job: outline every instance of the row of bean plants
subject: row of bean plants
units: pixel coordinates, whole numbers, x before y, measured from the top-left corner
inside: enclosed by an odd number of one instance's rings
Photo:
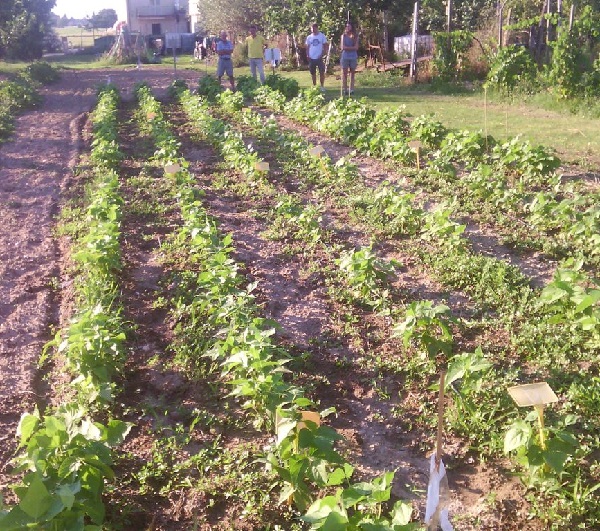
[[[389,515],[382,515],[381,504],[389,499],[393,473],[387,473],[368,483],[350,484],[353,468],[333,447],[340,435],[320,422],[329,412],[316,413],[314,403],[306,397],[302,389],[287,381],[289,356],[272,341],[273,324],[259,316],[252,292],[252,286],[245,287],[237,266],[231,258],[231,236],[220,236],[215,223],[207,214],[200,202],[194,180],[177,150],[177,143],[162,122],[162,113],[148,93],[140,98],[145,112],[151,113],[158,154],[166,168],[175,170],[172,176],[178,181],[183,226],[177,239],[181,253],[185,248],[196,273],[182,277],[182,295],[175,305],[179,355],[187,358],[190,365],[201,364],[203,357],[216,362],[222,367],[222,375],[232,389],[231,394],[241,399],[243,407],[254,417],[254,426],[275,431],[275,441],[264,458],[267,466],[285,484],[280,496],[281,503],[292,500],[312,529],[323,529],[335,524],[340,529],[357,529],[362,526],[377,525],[392,529],[407,529],[416,527],[409,524],[411,509],[408,504],[397,502]],[[240,171],[261,178],[260,171],[255,169],[256,157],[234,132],[207,114],[208,106],[182,90],[180,97],[184,107],[198,127],[221,152],[223,157]],[[332,493],[320,498],[320,489],[326,489]]]
[[[509,296],[499,307],[521,323],[515,337],[529,346],[545,337],[554,337],[553,347],[563,347],[550,359],[551,364],[560,363],[562,371],[566,363],[565,348],[575,346],[579,354],[577,358],[587,363],[598,363],[594,353],[598,330],[598,291],[581,270],[581,262],[571,262],[558,270],[554,280],[539,293],[533,293],[522,274],[515,269],[480,256],[481,269],[469,272],[472,278],[487,272],[487,277],[496,281],[489,287],[496,292],[498,282],[508,284],[503,290]],[[527,482],[538,486],[557,500],[556,514],[568,512],[573,497],[571,493],[580,489],[585,495],[578,494],[578,505],[573,512],[575,519],[588,511],[593,500],[594,485],[581,488],[586,482],[578,472],[575,464],[585,461],[597,445],[590,433],[584,436],[584,444],[575,461],[571,458],[578,444],[565,427],[574,422],[574,416],[567,413],[572,409],[570,403],[553,429],[553,442],[544,451],[534,440],[533,417],[529,415],[527,422],[519,421],[510,426],[503,448],[508,452],[517,451],[518,459],[528,472]],[[467,412],[481,415],[485,410],[478,405],[482,378],[498,376],[497,372],[491,370],[492,364],[482,358],[482,354],[480,350],[472,354],[457,355],[450,367],[450,384],[461,380],[461,393],[457,393],[458,420]],[[437,265],[440,274],[452,275],[463,271],[475,258],[470,252],[465,255],[466,243],[460,240],[461,227],[450,221],[448,212],[441,210],[440,215],[441,226],[435,230],[444,244],[437,254],[445,256]],[[416,329],[421,328],[420,334],[425,333],[425,345],[439,350],[439,338],[428,337],[427,328],[436,323],[439,330],[445,330],[432,305],[416,303],[409,308],[405,323],[398,328],[405,339],[412,339]],[[556,379],[562,391],[570,395],[578,392],[580,378],[572,372],[567,378]],[[476,425],[487,426],[491,416],[497,416],[497,422],[505,423],[506,411],[495,411],[492,403],[491,414],[485,413]],[[228,111],[240,109],[238,101],[224,105]],[[438,230],[445,225],[455,237],[447,238],[448,234]],[[249,112],[241,112],[242,121],[248,123]],[[466,421],[462,428],[467,433],[472,429]],[[457,262],[462,271],[447,266]],[[577,284],[567,285],[566,280],[574,280]],[[570,470],[564,471],[565,463],[570,463]],[[379,210],[373,219],[385,213]],[[448,343],[448,333],[442,334]],[[529,353],[529,360],[536,358]],[[270,98],[274,93],[266,91]],[[587,424],[581,418],[579,424]]]
[[[415,173],[414,181],[429,191],[448,198],[456,198],[466,212],[494,225],[506,240],[515,245],[537,248],[559,258],[575,254],[591,266],[598,264],[600,243],[600,210],[597,193],[582,194],[579,185],[565,181],[556,173],[561,161],[542,146],[534,146],[518,137],[502,142],[467,131],[450,131],[429,116],[419,116],[410,121],[402,109],[376,112],[363,100],[333,100],[326,104],[321,93],[309,90],[288,102],[268,87],[262,87],[254,93],[256,101],[357,148],[363,153],[408,166],[416,163],[415,141],[420,144],[421,158],[425,161],[426,171]]]
[[[47,346],[63,356],[56,363],[63,364],[71,377],[70,401],[57,406],[42,415],[39,411],[23,414],[18,429],[20,451],[15,460],[15,473],[24,473],[22,483],[14,488],[20,503],[0,511],[0,528],[8,531],[28,528],[62,530],[102,529],[105,513],[102,497],[105,480],[113,478],[112,461],[112,448],[122,442],[130,429],[130,424],[110,418],[110,406],[115,394],[115,378],[123,367],[125,334],[119,299],[118,274],[120,267],[119,231],[122,201],[119,195],[116,169],[121,157],[116,138],[116,112],[119,96],[114,86],[101,91],[92,119],[94,136],[91,158],[93,168],[85,219],[86,227],[75,240],[72,257],[77,267],[76,286],[76,311],[67,330],[58,333],[55,341]]]

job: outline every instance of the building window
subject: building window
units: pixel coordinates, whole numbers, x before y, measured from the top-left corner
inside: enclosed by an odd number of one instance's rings
[[[159,23],[153,23],[152,26],[152,35],[161,35],[161,24]]]

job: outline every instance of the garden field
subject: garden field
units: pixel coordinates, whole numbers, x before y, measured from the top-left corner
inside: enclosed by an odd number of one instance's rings
[[[237,93],[226,92],[193,70],[152,69],[62,71],[60,80],[41,89],[43,104],[17,117],[14,134],[0,149],[0,529],[71,529],[180,530],[423,529],[431,457],[439,443],[449,482],[448,515],[456,530],[597,529],[600,525],[600,372],[600,220],[598,167],[566,166],[551,150],[519,138],[494,139],[398,109],[376,110],[363,100],[332,99],[280,79],[261,89],[241,77]],[[507,388],[546,381],[558,398],[543,410],[516,406]],[[442,373],[445,396],[440,440],[438,397]]]

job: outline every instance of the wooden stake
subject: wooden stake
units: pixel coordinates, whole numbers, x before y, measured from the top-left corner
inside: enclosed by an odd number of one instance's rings
[[[543,451],[546,449],[545,435],[544,430],[544,405],[543,404],[539,405],[535,405],[534,407],[538,415],[538,420],[540,439],[540,445]]]
[[[440,375],[440,379],[438,401],[438,424],[437,431],[436,452],[436,456],[435,460],[436,464],[436,470],[440,471],[439,470],[439,465],[441,461],[442,447],[443,420],[444,410],[444,401],[445,371],[442,371]]]

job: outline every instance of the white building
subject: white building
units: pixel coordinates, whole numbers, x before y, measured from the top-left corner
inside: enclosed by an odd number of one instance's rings
[[[156,36],[163,35],[167,33],[188,33],[192,31],[190,27],[189,8],[189,0],[126,0],[127,16],[127,21],[130,31],[134,33],[139,33],[143,35],[152,35]],[[195,5],[195,0],[191,1]]]

